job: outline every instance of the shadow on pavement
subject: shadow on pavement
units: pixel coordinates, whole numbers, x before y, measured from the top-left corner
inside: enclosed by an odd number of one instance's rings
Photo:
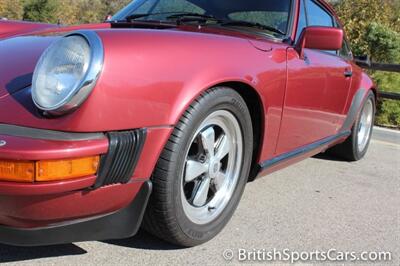
[[[83,249],[73,244],[66,244],[64,245],[49,246],[39,247],[17,247],[4,245],[0,245],[0,263],[11,262],[15,262],[27,260],[55,257],[63,256],[78,255],[86,254],[87,252]]]
[[[341,162],[348,162],[348,161],[339,157],[334,156],[327,153],[322,153],[318,154],[312,157],[312,158],[321,160],[325,160]]]
[[[73,244],[67,244],[63,245],[59,245],[39,247],[17,247],[5,245],[0,245],[0,263],[12,262],[16,262],[37,259],[56,257],[65,256],[82,255],[87,253],[87,251]],[[152,236],[143,230],[140,230],[136,236],[127,239],[115,240],[107,240],[102,242],[107,244],[130,248],[153,250],[169,250],[182,249],[182,248],[168,243]]]
[[[171,244],[170,244],[151,235],[144,230],[142,228],[135,236],[127,239],[101,241],[104,243],[123,247],[140,249],[153,250],[173,250],[182,249],[184,248]]]

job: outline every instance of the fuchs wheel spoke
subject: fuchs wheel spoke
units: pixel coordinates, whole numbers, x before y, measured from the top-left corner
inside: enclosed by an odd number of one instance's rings
[[[209,128],[202,132],[201,135],[201,139],[203,147],[209,157],[213,157],[214,156],[215,142],[215,132],[213,128],[211,127],[209,127]]]
[[[193,204],[196,206],[200,207],[204,205],[207,201],[208,194],[210,187],[210,178],[205,178],[200,184],[196,192],[193,200]]]
[[[185,182],[191,182],[203,174],[208,170],[208,165],[202,163],[197,161],[192,160],[188,160],[186,164],[185,178]]]
[[[219,142],[218,142],[219,144],[217,148],[216,157],[220,160],[224,159],[227,156],[231,149],[231,144],[227,136],[226,135],[222,135]]]
[[[226,177],[225,173],[220,172],[214,180],[214,183],[216,191],[220,190],[223,187]]]

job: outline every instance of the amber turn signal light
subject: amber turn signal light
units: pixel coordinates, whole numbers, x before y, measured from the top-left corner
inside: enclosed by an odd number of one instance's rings
[[[60,180],[69,179],[91,175],[96,174],[98,168],[99,162],[99,156],[94,157],[90,157],[68,160],[58,160],[40,161],[36,162],[36,176],[35,180],[39,182],[48,181],[53,181]]]
[[[0,181],[4,181],[27,182],[34,182],[35,174],[35,164],[34,162],[24,161],[6,161],[0,160]]]
[[[46,160],[33,162],[25,161],[6,161],[0,160],[0,181],[30,182],[58,181],[71,179],[88,176],[96,174],[99,165],[100,157],[98,156],[91,156],[93,157],[88,157],[72,159],[56,160]]]

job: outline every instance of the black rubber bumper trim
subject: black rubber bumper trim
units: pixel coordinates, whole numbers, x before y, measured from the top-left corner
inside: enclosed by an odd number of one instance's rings
[[[30,138],[44,140],[67,141],[78,141],[95,140],[104,139],[107,137],[102,133],[81,133],[65,132],[49,130],[39,129],[12,125],[4,124],[0,124],[0,135],[6,135],[20,137]]]
[[[0,226],[0,243],[17,246],[41,246],[59,244],[64,244],[85,241],[117,239],[127,238],[136,234],[140,227],[152,188],[152,183],[148,180],[142,186],[132,203],[127,207],[114,213],[88,220],[83,220],[71,222],[67,224],[53,226],[51,227],[28,229],[13,228]]]
[[[147,134],[147,129],[139,129],[128,131],[112,132],[106,133],[109,140],[109,149],[106,155],[103,155],[101,159],[100,168],[96,182],[92,189],[96,189],[102,186],[121,183],[124,184],[130,181],[137,165],[145,143]]]

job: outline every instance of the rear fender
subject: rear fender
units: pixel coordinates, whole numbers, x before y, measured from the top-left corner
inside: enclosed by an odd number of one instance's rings
[[[345,132],[343,131],[351,130],[363,106],[365,101],[368,96],[371,90],[374,94],[376,99],[377,93],[375,84],[367,74],[363,72],[361,75],[361,79],[359,83],[358,88],[353,95],[349,109],[347,115],[340,132]]]

